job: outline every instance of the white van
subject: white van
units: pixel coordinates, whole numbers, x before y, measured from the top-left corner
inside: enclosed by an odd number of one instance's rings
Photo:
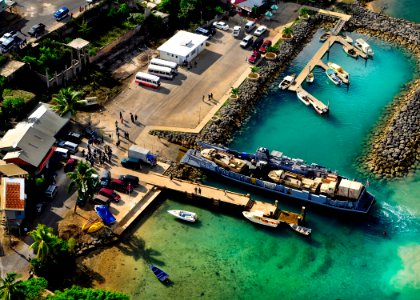
[[[241,30],[241,26],[234,26],[233,29],[233,33],[232,33],[234,37],[238,37],[240,34]]]
[[[246,32],[250,32],[256,27],[256,23],[253,21],[248,21],[245,26],[245,30]]]
[[[78,145],[72,142],[66,141],[61,141],[58,143],[58,147],[67,149],[71,152],[70,153],[74,154],[78,152]]]
[[[70,154],[69,155],[69,150],[64,148],[58,147],[57,147],[54,152],[54,156],[55,155],[59,157],[64,160],[67,160],[69,158]]]

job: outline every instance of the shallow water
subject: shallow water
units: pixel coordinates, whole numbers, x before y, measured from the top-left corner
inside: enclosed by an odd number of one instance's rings
[[[379,11],[383,9],[385,14],[398,18],[406,19],[415,22],[420,23],[420,1],[416,0],[375,0],[374,5]]]
[[[420,264],[418,256],[420,244],[420,227],[419,216],[420,174],[415,175],[398,182],[387,183],[371,182],[369,189],[376,195],[378,203],[368,218],[363,221],[342,220],[319,211],[307,211],[306,225],[314,230],[311,238],[303,237],[285,227],[273,229],[257,226],[244,219],[239,212],[227,214],[220,209],[194,205],[193,202],[181,202],[171,195],[154,209],[133,232],[133,236],[128,243],[85,259],[86,264],[101,274],[106,274],[104,282],[97,285],[129,293],[135,299],[201,298],[206,299],[295,299],[309,296],[314,299],[417,299],[420,291]],[[275,82],[267,95],[261,99],[259,110],[230,147],[243,151],[253,151],[260,146],[283,151],[286,155],[329,166],[350,177],[358,176],[354,159],[360,155],[366,136],[380,115],[383,108],[412,77],[415,63],[399,49],[375,39],[370,39],[376,58],[367,62],[346,57],[340,46],[336,45],[332,48],[329,59],[343,66],[351,75],[350,89],[334,86],[319,69],[315,71],[316,83],[306,89],[324,101],[330,101],[331,109],[330,117],[321,117],[300,102],[294,94],[276,89],[281,77]],[[320,45],[317,38],[319,31],[313,42],[307,45],[286,73],[298,72]],[[201,220],[196,224],[186,224],[175,219],[165,211],[180,208],[197,212]],[[146,261],[154,263],[170,274],[174,284],[168,288],[160,284],[147,267]],[[286,210],[299,211],[300,205],[280,198],[280,206]],[[209,176],[208,183],[247,193],[238,186],[232,187]],[[252,194],[255,198],[271,201],[260,194]]]

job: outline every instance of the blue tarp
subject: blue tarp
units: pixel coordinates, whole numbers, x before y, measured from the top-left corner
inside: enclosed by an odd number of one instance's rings
[[[104,205],[95,205],[95,210],[100,218],[102,219],[105,225],[109,225],[115,222],[116,220],[114,216],[110,212],[108,207]]]

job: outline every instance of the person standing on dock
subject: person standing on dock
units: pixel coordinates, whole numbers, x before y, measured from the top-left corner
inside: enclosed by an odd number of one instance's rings
[[[201,196],[201,188],[198,188],[198,192]]]

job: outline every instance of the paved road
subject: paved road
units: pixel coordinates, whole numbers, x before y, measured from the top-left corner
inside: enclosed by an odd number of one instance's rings
[[[70,12],[78,12],[80,6],[86,5],[86,0],[56,0],[52,1],[40,0],[17,0],[16,8],[17,12],[22,18],[14,29],[21,29],[23,33],[27,33],[30,28],[37,23],[41,23],[45,24],[48,28],[57,23],[53,17],[53,13],[59,9],[60,7],[65,6],[69,8]],[[66,19],[61,22],[66,22]]]

